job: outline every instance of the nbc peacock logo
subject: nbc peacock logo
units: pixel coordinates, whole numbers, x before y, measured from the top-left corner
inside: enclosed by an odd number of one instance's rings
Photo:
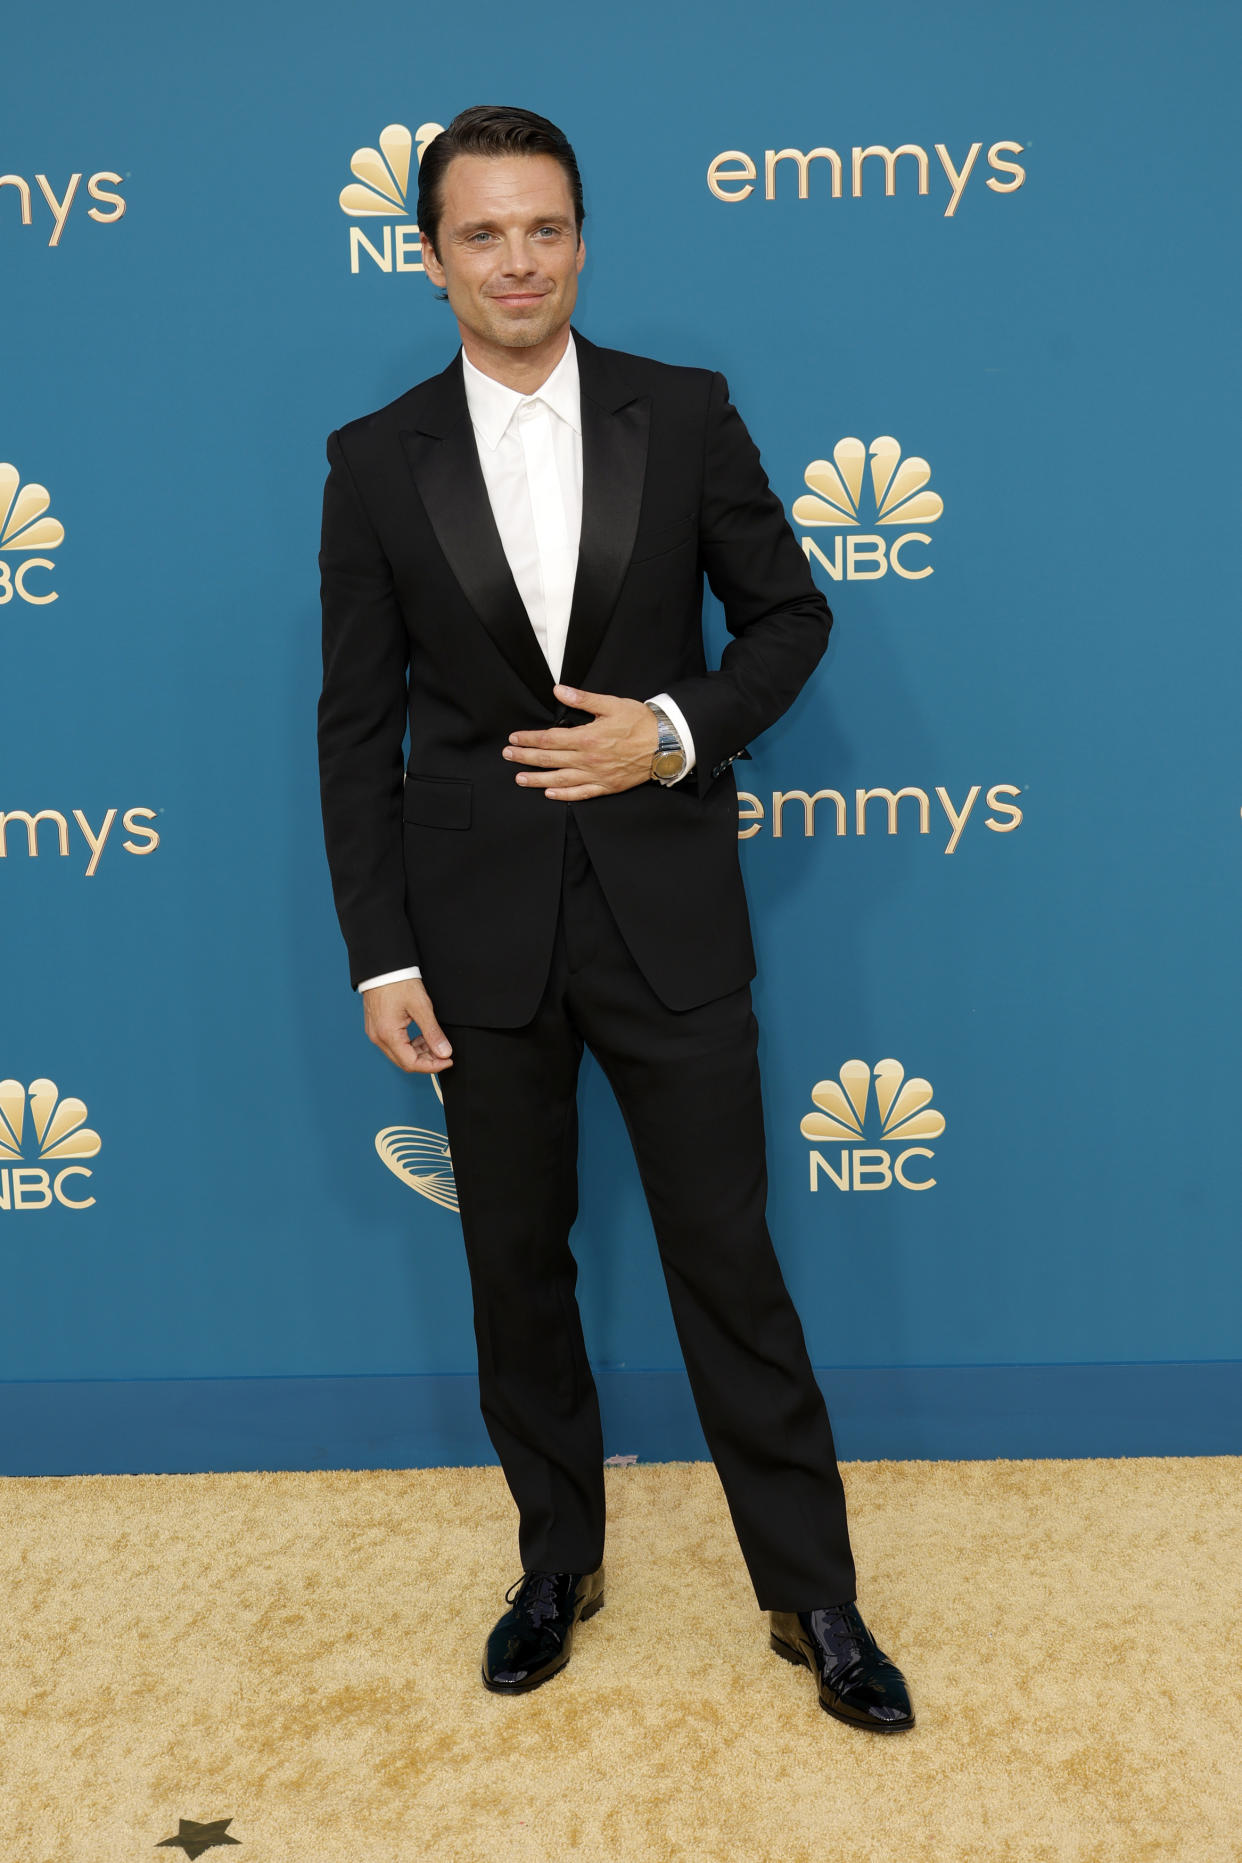
[[[41,581],[29,582],[33,572],[45,575],[55,571],[54,559],[41,553],[59,548],[65,538],[64,526],[50,514],[51,497],[45,485],[29,482],[23,485],[17,468],[10,463],[0,463],[0,607],[9,604],[15,597],[31,605],[47,605],[59,599],[57,593]],[[24,559],[11,565],[4,557],[20,555]]]
[[[95,1205],[95,1196],[70,1194],[86,1189],[79,1180],[92,1178],[92,1171],[81,1161],[97,1156],[101,1148],[100,1135],[86,1126],[87,1108],[80,1099],[61,1095],[54,1081],[40,1077],[25,1087],[15,1079],[0,1080],[0,1212],[25,1212],[49,1209],[55,1200],[68,1210],[79,1211]]]
[[[844,1063],[836,1079],[820,1080],[810,1092],[816,1110],[803,1116],[799,1131],[809,1140],[838,1147],[835,1158],[818,1148],[810,1151],[810,1191],[817,1192],[821,1173],[840,1191],[878,1191],[894,1186],[922,1192],[935,1186],[935,1177],[913,1175],[916,1159],[932,1160],[933,1150],[910,1140],[938,1138],[945,1129],[945,1117],[931,1105],[933,1090],[927,1079],[906,1076],[901,1062],[891,1058],[878,1061],[873,1068],[857,1058]],[[886,1141],[884,1145],[867,1144],[869,1126],[872,1136]]]
[[[445,1134],[435,1130],[412,1126],[390,1126],[376,1134],[375,1147],[378,1155],[393,1174],[410,1188],[442,1207],[456,1212],[459,1208],[457,1189],[452,1168],[450,1147]],[[438,1082],[433,1074],[431,1082],[437,1098],[443,1105],[443,1096]]]
[[[803,475],[809,491],[796,498],[791,511],[796,524],[825,533],[835,529],[828,554],[826,533],[822,544],[804,534],[801,545],[809,561],[817,562],[833,580],[872,580],[884,576],[890,570],[905,580],[922,580],[934,573],[932,564],[906,552],[931,545],[931,535],[916,526],[935,523],[943,513],[943,499],[928,487],[932,471],[926,459],[913,455],[903,458],[898,440],[881,435],[868,446],[854,436],[838,441],[831,460],[814,459]],[[899,536],[862,532],[864,502],[868,507],[868,521],[882,527],[903,527]],[[865,469],[870,461],[871,497],[865,495]]]
[[[390,124],[379,134],[379,148],[363,147],[355,151],[349,164],[355,180],[343,188],[338,199],[342,211],[353,219],[383,219],[385,224],[376,230],[378,247],[360,226],[349,227],[350,273],[357,276],[363,252],[381,273],[422,272],[419,227],[409,218],[408,196],[412,161],[419,167],[427,146],[442,130],[443,125],[427,121],[412,134],[403,124]]]

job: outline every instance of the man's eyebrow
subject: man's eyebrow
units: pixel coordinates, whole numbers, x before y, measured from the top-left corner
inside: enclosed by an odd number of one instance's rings
[[[548,214],[538,214],[531,217],[527,224],[533,226],[553,225],[560,227],[568,227],[571,223],[570,216],[556,212]],[[494,219],[483,218],[462,223],[453,230],[458,235],[468,235],[479,230],[494,230],[499,223]]]

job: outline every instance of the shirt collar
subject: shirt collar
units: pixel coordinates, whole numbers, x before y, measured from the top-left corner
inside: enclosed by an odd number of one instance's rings
[[[506,431],[516,409],[526,400],[540,400],[577,432],[581,433],[580,386],[575,345],[572,330],[563,356],[541,386],[531,394],[522,394],[483,373],[462,353],[464,385],[470,417],[476,432],[491,451],[495,449]]]

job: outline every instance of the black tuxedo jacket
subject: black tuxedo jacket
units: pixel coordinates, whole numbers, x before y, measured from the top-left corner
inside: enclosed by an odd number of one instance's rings
[[[734,756],[787,709],[823,653],[832,619],[720,375],[599,348],[575,333],[581,385],[583,500],[581,542],[561,682],[638,699],[667,691],[691,725],[696,770],[672,789],[652,783],[572,805],[515,784],[516,768],[501,756],[510,731],[587,721],[563,708],[507,563],[482,478],[458,354],[444,372],[329,437],[321,552],[324,675],[318,727],[325,847],[353,981],[418,963],[440,1020],[516,1028],[534,1016],[548,972],[558,911],[566,810],[573,809],[592,862],[629,949],[654,991],[671,1010],[688,1009],[742,986],[755,972],[738,852]],[[706,668],[701,619],[703,573],[723,605],[731,639],[717,671]]]

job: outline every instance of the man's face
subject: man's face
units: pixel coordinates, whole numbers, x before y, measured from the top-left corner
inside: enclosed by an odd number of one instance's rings
[[[576,227],[568,177],[552,155],[488,156],[458,155],[450,163],[444,175],[442,209],[435,251],[423,240],[424,267],[435,286],[446,289],[451,307],[463,329],[490,343],[514,349],[534,348],[569,322],[576,301],[578,276],[586,254]]]

